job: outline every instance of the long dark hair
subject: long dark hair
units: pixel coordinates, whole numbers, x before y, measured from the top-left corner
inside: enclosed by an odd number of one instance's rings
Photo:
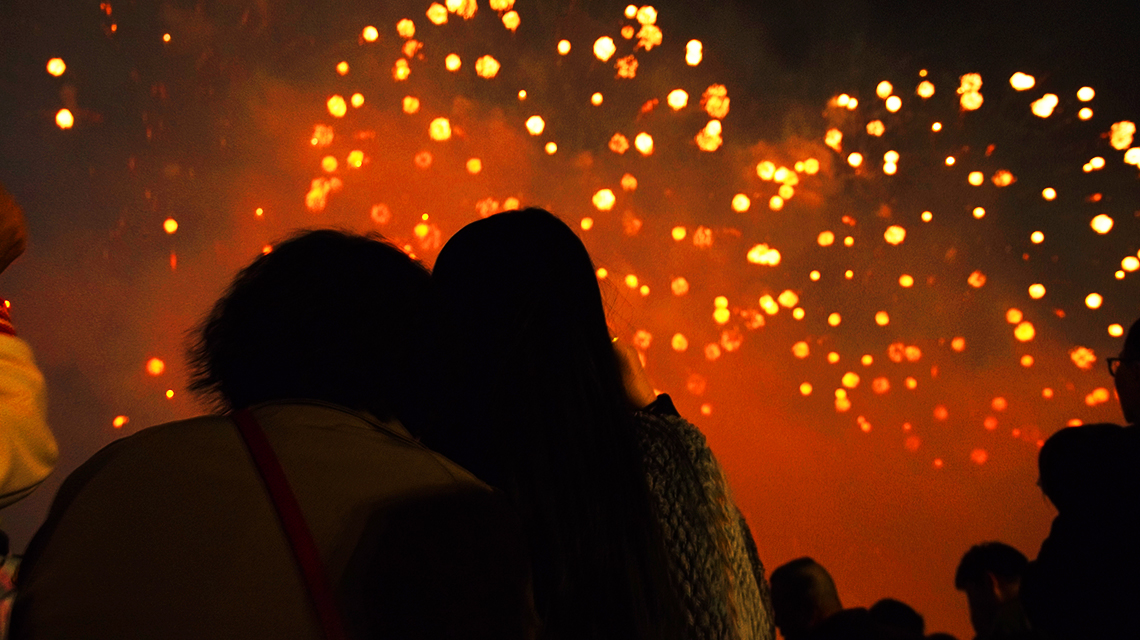
[[[583,244],[563,222],[545,210],[531,209],[502,213],[465,226],[441,250],[432,278],[433,306],[439,338],[440,421],[427,442],[506,494],[514,501],[527,528],[533,562],[536,605],[551,638],[676,638],[683,627],[677,595],[668,577],[664,547],[650,497],[618,363],[612,347],[594,267]]]

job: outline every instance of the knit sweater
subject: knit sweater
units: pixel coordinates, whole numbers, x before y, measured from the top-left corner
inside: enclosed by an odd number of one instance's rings
[[[46,421],[46,395],[43,375],[36,366],[31,349],[27,343],[16,337],[4,305],[0,302],[0,507],[8,506],[31,493],[53,469],[58,456],[58,447]]]
[[[687,637],[696,640],[775,640],[775,632],[770,593],[763,566],[759,559],[747,525],[732,499],[725,475],[698,429],[680,417],[663,412],[642,411],[637,414],[638,433],[649,486],[658,511],[675,582],[679,587],[689,627]]]

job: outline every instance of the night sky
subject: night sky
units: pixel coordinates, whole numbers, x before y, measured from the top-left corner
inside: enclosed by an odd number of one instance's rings
[[[1115,399],[1093,396],[1112,385],[1103,361],[1121,346],[1105,329],[1140,317],[1136,274],[1113,275],[1140,247],[1138,172],[1105,137],[1112,123],[1140,118],[1140,5],[1123,14],[1114,3],[657,2],[663,45],[635,53],[642,66],[630,81],[589,55],[594,38],[610,34],[625,57],[623,2],[516,2],[521,26],[512,34],[483,0],[474,19],[435,27],[424,16],[430,2],[127,2],[6,0],[0,7],[0,179],[28,212],[30,250],[0,280],[18,330],[32,345],[49,382],[50,418],[63,450],[59,469],[34,496],[0,515],[18,550],[31,538],[62,478],[106,443],[142,428],[208,410],[185,391],[185,337],[239,267],[294,228],[327,225],[382,232],[431,264],[440,243],[490,205],[545,205],[578,229],[600,268],[615,330],[643,346],[650,376],[706,434],[729,475],[768,569],[808,554],[833,571],[845,606],[868,606],[883,596],[906,600],[927,617],[928,629],[971,638],[963,595],[952,590],[955,563],[972,543],[998,538],[1034,557],[1054,513],[1035,486],[1037,442],[1072,421],[1120,421]],[[692,137],[708,120],[699,98],[713,83],[726,85],[731,102],[719,151],[698,152]],[[760,161],[790,166],[809,157],[819,161],[819,176],[804,173],[781,211],[768,207],[777,186],[755,172]],[[390,76],[403,45],[394,24],[412,18],[424,47],[403,85]],[[965,73],[981,73],[985,104],[975,112],[960,111],[955,90]],[[611,134],[653,133],[654,154],[610,152]],[[329,115],[326,98],[360,91],[367,102],[341,120]],[[305,206],[314,178],[343,180],[319,209]],[[762,296],[793,292],[807,317],[793,321],[791,305],[767,311]],[[761,242],[781,252],[779,266],[750,265],[745,255]],[[503,63],[501,74],[488,81],[473,74],[474,60],[487,52]],[[1028,106],[1046,91],[1061,96],[1056,114],[1039,119]],[[904,108],[888,114],[874,90],[890,80]],[[428,122],[447,116],[454,135],[446,143],[428,140]],[[1037,327],[1034,341],[1015,340],[1010,308]],[[1092,119],[1080,121],[1075,91],[1095,87]],[[685,66],[683,44],[694,37],[705,45],[701,66]],[[688,90],[689,106],[671,114],[664,97],[675,86]],[[335,127],[338,135],[327,148],[309,142],[318,123]],[[1015,93],[1007,80],[1017,70],[1036,77],[1035,89]],[[618,194],[611,211],[596,210],[590,197],[605,187]],[[914,96],[922,69],[938,90],[928,102]],[[522,122],[541,113],[548,127],[541,137],[528,136]],[[1115,228],[1103,236],[1088,226],[1098,213],[1112,216]],[[61,132],[54,115],[65,106],[75,114],[76,127]],[[458,74],[443,70],[442,56],[453,49],[464,59]],[[403,95],[418,95],[424,106],[414,116],[400,110]],[[829,127],[843,131],[842,153],[823,145]],[[884,176],[882,155],[900,153],[898,175]],[[883,242],[890,224],[907,229],[902,245]],[[834,107],[840,93],[859,97],[858,112]],[[345,164],[347,152],[360,148],[368,160],[359,170]],[[735,194],[748,194],[752,207],[740,213],[728,206]],[[69,66],[59,79],[44,71],[53,56]],[[728,322],[713,321],[717,296],[725,296]],[[1017,176],[1008,188],[990,184],[999,169]],[[1087,369],[1078,366],[1077,346],[1098,356]],[[359,38],[365,24],[382,33],[374,45]],[[340,159],[334,173],[320,168],[325,153]],[[886,123],[882,137],[864,131],[876,118]],[[1038,282],[1049,292],[1039,301],[1025,293]],[[852,404],[841,412],[833,392],[841,388]],[[145,370],[152,357],[166,363],[160,376]],[[554,52],[561,37],[574,43],[567,57]],[[1095,311],[1083,302],[1092,291],[1105,299]],[[1104,169],[1081,171],[1094,156],[1107,160]],[[856,149],[866,158],[858,169],[844,161]],[[965,176],[976,168],[986,181],[973,188]],[[620,186],[626,173],[637,176],[636,191]],[[1048,203],[1039,194],[1048,185],[1061,195]],[[607,96],[599,108],[587,103],[594,90]],[[647,294],[622,282],[636,273]],[[481,158],[481,173],[467,170],[469,158]],[[802,341],[811,355],[792,355]]]

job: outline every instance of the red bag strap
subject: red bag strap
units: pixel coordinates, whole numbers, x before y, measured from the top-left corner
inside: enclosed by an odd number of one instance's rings
[[[258,422],[248,409],[242,409],[232,415],[240,433],[267,488],[311,597],[325,637],[329,640],[347,640],[347,635],[315,542],[298,503],[278,459]]]

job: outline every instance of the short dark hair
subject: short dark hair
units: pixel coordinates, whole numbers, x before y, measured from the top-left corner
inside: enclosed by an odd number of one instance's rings
[[[955,589],[964,590],[970,586],[988,584],[987,574],[992,574],[1004,583],[1020,582],[1029,562],[1026,556],[1011,546],[997,541],[982,543],[974,546],[964,555],[958,567],[955,578]]]
[[[1130,327],[1127,334],[1120,354],[1122,358],[1135,359],[1140,359],[1140,319],[1137,319]]]
[[[200,326],[193,331],[189,357],[192,370],[191,389],[213,399],[224,409],[237,409],[267,401],[293,398],[322,400],[373,413],[383,420],[398,414],[413,385],[406,372],[422,320],[429,279],[428,270],[377,235],[364,236],[337,230],[300,231],[243,269]]]
[[[879,628],[889,637],[905,637],[922,638],[925,634],[925,622],[923,616],[910,606],[896,599],[885,598],[880,600],[870,607],[869,612],[872,619]]]

